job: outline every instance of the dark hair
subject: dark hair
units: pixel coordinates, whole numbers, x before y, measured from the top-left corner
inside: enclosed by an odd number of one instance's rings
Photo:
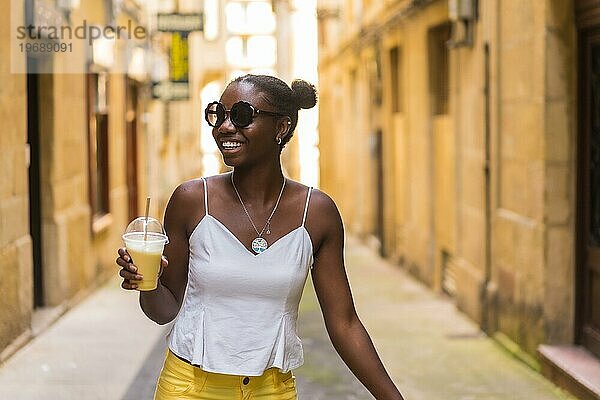
[[[315,106],[317,102],[317,92],[315,86],[306,81],[299,79],[294,80],[290,87],[283,81],[277,77],[266,75],[259,75],[247,74],[237,78],[232,82],[239,83],[250,83],[265,93],[265,101],[275,107],[275,111],[289,116],[291,120],[291,124],[289,130],[281,144],[281,148],[290,140],[297,125],[299,109],[309,109]]]

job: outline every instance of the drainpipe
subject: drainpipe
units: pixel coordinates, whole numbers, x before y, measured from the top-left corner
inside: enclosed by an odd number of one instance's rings
[[[490,302],[492,298],[490,289],[491,277],[491,200],[490,151],[491,132],[490,109],[490,58],[489,43],[485,41],[484,46],[484,136],[485,158],[484,164],[485,198],[485,226],[484,249],[485,255],[484,276],[480,291],[481,309],[481,327],[487,334],[492,327],[490,325]]]

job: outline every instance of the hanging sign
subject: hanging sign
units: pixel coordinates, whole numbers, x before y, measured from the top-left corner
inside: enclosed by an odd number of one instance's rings
[[[189,82],[189,57],[188,34],[187,32],[173,32],[171,36],[170,61],[170,80],[173,82]]]
[[[157,30],[163,32],[180,32],[203,31],[203,13],[157,13]]]
[[[189,85],[187,82],[181,82],[161,81],[163,82],[154,83],[152,86],[152,97],[163,101],[167,101],[188,100],[190,96]]]

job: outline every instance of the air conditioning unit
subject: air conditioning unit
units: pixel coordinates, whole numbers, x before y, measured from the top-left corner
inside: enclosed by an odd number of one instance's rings
[[[450,48],[454,48],[473,45],[473,32],[477,17],[477,0],[448,0],[448,4],[449,18],[452,23],[452,30],[451,39],[446,43]]]
[[[449,19],[453,21],[464,20],[471,20],[475,19],[476,0],[448,0]]]

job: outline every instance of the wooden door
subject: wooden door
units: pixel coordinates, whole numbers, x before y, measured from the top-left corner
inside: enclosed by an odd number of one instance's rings
[[[578,185],[578,291],[577,295],[578,317],[578,330],[577,335],[579,342],[600,358],[600,24],[595,27],[580,30],[579,41],[580,78],[579,87],[579,147],[578,156],[579,162]]]
[[[127,79],[126,112],[126,168],[128,199],[128,211],[129,221],[139,216],[138,209],[138,167],[137,169],[138,157],[137,129],[138,117],[137,119],[138,98],[138,89],[137,85],[134,81]]]
[[[40,147],[40,97],[39,93],[40,81],[38,72],[36,69],[37,59],[30,57],[27,60],[28,65],[27,84],[27,109],[28,113],[27,126],[29,153],[29,228],[32,241],[33,275],[33,304],[35,308],[44,306],[43,274],[42,255],[42,231],[41,227],[42,223],[41,204]]]
[[[387,256],[388,250],[386,247],[384,211],[385,203],[384,195],[385,191],[384,184],[384,165],[383,142],[383,134],[381,129],[378,129],[373,137],[373,154],[375,161],[375,176],[376,194],[375,205],[377,208],[375,216],[375,234],[378,238],[380,242],[380,246],[379,251],[382,256]]]

